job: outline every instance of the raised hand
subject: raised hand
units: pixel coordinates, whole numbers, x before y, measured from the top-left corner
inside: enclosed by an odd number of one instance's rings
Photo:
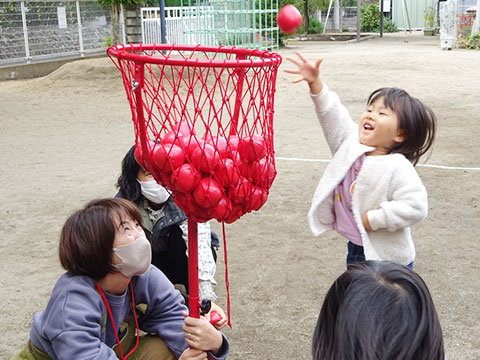
[[[285,69],[284,71],[288,73],[301,75],[300,77],[292,81],[292,83],[298,83],[305,80],[308,84],[312,93],[317,95],[322,90],[323,84],[320,75],[320,65],[323,60],[322,58],[317,59],[314,64],[310,63],[300,52],[295,52],[300,60],[289,57],[286,59],[299,67],[296,69]]]

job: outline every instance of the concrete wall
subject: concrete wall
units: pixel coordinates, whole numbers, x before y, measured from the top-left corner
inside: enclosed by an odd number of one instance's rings
[[[79,60],[87,58],[86,56],[82,58],[72,58],[60,60],[43,62],[21,65],[17,65],[6,67],[0,68],[0,81],[10,80],[23,79],[35,78],[45,76],[56,70],[65,64],[72,61]],[[88,58],[100,57],[106,56],[106,54],[98,54],[94,55],[88,56]]]

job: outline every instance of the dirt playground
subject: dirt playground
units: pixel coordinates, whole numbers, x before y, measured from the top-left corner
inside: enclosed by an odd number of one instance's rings
[[[429,192],[429,217],[412,229],[417,251],[415,270],[423,277],[430,289],[440,317],[448,360],[480,359],[480,160],[480,107],[480,52],[460,49],[441,51],[439,36],[426,37],[420,32],[411,34],[404,32],[359,42],[291,42],[279,52],[284,58],[278,75],[274,122],[277,175],[267,202],[260,211],[248,214],[226,228],[233,329],[225,330],[232,346],[230,360],[270,360],[310,359],[311,338],[324,296],[332,281],[345,270],[346,245],[344,240],[332,231],[315,238],[308,228],[306,216],[315,187],[330,155],[314,113],[306,84],[291,84],[295,77],[282,71],[292,67],[285,58],[300,50],[310,59],[325,58],[320,71],[330,88],[338,93],[354,119],[358,120],[370,91],[383,86],[401,87],[431,106],[438,116],[437,139],[430,159],[416,167]],[[0,82],[0,154],[0,290],[2,339],[0,343],[0,359],[10,359],[27,342],[33,313],[45,307],[55,281],[63,272],[58,260],[57,247],[60,229],[69,214],[93,198],[113,196],[122,157],[135,140],[130,109],[124,91],[120,73],[106,57],[72,62],[43,78]],[[219,304],[226,309],[223,252],[221,247],[217,273]],[[214,229],[221,234],[221,224],[213,222]]]

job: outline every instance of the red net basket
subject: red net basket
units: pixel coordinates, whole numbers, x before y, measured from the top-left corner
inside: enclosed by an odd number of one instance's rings
[[[171,191],[175,201],[190,219],[201,223],[214,218],[221,222],[231,223],[246,213],[260,209],[266,201],[276,174],[273,135],[274,96],[277,71],[282,59],[278,54],[266,51],[231,47],[195,46],[163,44],[132,44],[109,47],[107,53],[120,71],[131,108],[136,138],[136,158],[140,165],[152,173],[156,181]]]

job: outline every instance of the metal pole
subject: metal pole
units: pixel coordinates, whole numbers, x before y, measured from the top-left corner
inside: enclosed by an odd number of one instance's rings
[[[188,265],[189,301],[189,313],[190,317],[199,318],[200,316],[199,283],[198,278],[198,226],[197,222],[189,218],[188,219]]]
[[[403,6],[404,15],[407,21],[408,26],[408,30],[412,33],[412,31],[409,18],[407,4],[406,5],[406,0],[403,0],[402,4]]]
[[[340,30],[340,11],[339,0],[335,0],[334,7],[334,22],[333,20],[334,26],[334,30]]]
[[[26,19],[26,13],[25,2],[21,1],[22,22],[24,36],[25,54],[25,58],[28,65],[31,61],[28,38],[28,31]]]
[[[81,17],[79,1],[77,0],[76,3],[77,22],[78,26],[78,34],[79,40],[80,56],[83,57],[84,57],[85,53],[84,52],[84,48],[82,32],[82,28]]]
[[[380,0],[380,37],[383,37],[384,18],[384,0]]]
[[[323,29],[323,34],[325,33],[327,26],[328,19],[330,12],[333,0],[330,0],[328,9],[326,17],[325,22]]]
[[[167,43],[166,38],[166,31],[165,12],[165,4],[164,0],[159,0],[160,16],[160,20],[161,36],[161,40],[162,44],[163,44]]]
[[[361,0],[358,0],[357,3],[357,11],[356,24],[357,30],[356,39],[358,43],[360,40],[360,34],[361,30],[360,26],[361,12]]]
[[[122,4],[120,4],[120,25],[122,32],[122,44],[126,44],[126,33],[124,17],[124,8]],[[142,27],[143,25],[143,20],[142,22]],[[143,32],[142,30],[142,34],[143,36]]]

